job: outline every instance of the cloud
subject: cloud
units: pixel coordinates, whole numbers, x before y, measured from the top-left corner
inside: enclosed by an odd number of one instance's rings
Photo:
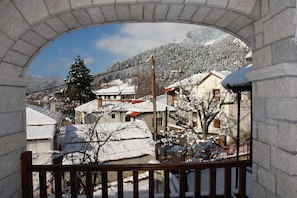
[[[84,59],[84,61],[85,65],[92,64],[94,63],[94,59],[92,57],[88,57]]]
[[[197,29],[197,25],[180,24],[168,23],[146,23],[136,24],[127,24],[123,25],[119,31],[111,35],[106,35],[102,38],[96,41],[96,48],[100,50],[106,51],[115,55],[119,55],[125,58],[130,57],[143,52],[148,49],[151,49],[168,43],[181,36],[186,35],[189,31]]]

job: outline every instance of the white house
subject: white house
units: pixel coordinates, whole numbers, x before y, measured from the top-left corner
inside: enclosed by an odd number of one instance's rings
[[[148,100],[143,102],[134,104],[132,107],[128,108],[128,112],[126,114],[130,116],[135,118],[137,120],[142,120],[146,122],[150,130],[154,133],[154,123],[153,112],[154,114],[153,106],[153,102],[150,100]],[[164,135],[164,132],[168,126],[169,123],[173,124],[177,123],[173,117],[175,116],[176,109],[173,107],[160,102],[156,101],[156,116],[157,128],[156,130],[158,135]]]
[[[129,116],[125,114],[130,106],[131,108],[134,103],[142,102],[142,100],[103,100],[102,98],[98,98],[87,103],[81,105],[75,108],[75,123],[78,124],[90,124],[96,122],[102,123],[121,122],[127,122],[131,120]]]
[[[231,72],[227,71],[219,71],[221,72],[214,71],[210,71],[212,72],[196,74],[188,78],[184,79],[169,86],[164,89],[167,93],[168,97],[168,104],[170,104],[177,107],[176,101],[177,103],[177,98],[181,93],[193,96],[197,98],[201,99],[205,98],[205,100],[214,98],[219,101],[223,100],[226,94],[226,100],[228,101],[230,100],[230,96],[225,88],[221,85],[221,81]],[[183,115],[186,122],[193,126],[198,128],[198,132],[201,127],[196,113],[192,111],[184,111]],[[220,132],[221,125],[220,124],[220,115],[218,115],[209,128],[209,132],[218,133]],[[229,106],[222,106],[221,111],[228,113],[229,111]]]
[[[56,112],[54,115],[49,109],[27,104],[26,109],[26,117],[27,121],[26,128],[27,150],[32,151],[34,156],[33,163],[36,164],[52,164],[52,157],[53,151],[58,149],[58,133],[61,116],[61,114]]]
[[[104,100],[116,100],[131,99],[135,99],[136,88],[135,86],[128,83],[124,83],[120,80],[116,80],[106,85],[109,87],[96,90],[92,90],[93,92],[97,97],[97,98],[101,98]]]

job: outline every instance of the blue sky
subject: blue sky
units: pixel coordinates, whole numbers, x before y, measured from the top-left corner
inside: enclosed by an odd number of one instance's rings
[[[123,61],[146,50],[163,45],[172,41],[177,38],[181,37],[189,31],[197,29],[197,25],[165,23],[142,23],[140,24],[134,23],[128,24],[115,24],[98,26],[77,30],[62,36],[46,46],[35,58],[30,65],[26,75],[35,76],[45,76],[49,77],[54,76],[61,78],[65,78],[76,56],[79,55],[84,59],[85,64],[90,70],[92,74],[97,74],[104,71],[117,61]]]

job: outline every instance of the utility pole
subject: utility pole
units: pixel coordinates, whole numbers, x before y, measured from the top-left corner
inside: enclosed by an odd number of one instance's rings
[[[153,55],[151,55],[150,58],[150,62],[152,66],[152,95],[153,109],[153,113],[154,129],[154,139],[156,142],[157,138],[157,123],[156,106],[156,94],[155,77],[155,70],[154,66],[155,62]]]
[[[155,62],[153,55],[151,55],[150,58],[150,62],[152,66],[152,76],[151,74],[152,80],[152,95],[153,111],[153,115],[154,129],[154,133],[153,135],[155,143],[155,156],[156,160],[158,160],[158,156],[157,139],[157,122],[156,105],[156,94],[155,77],[155,70],[154,66]]]

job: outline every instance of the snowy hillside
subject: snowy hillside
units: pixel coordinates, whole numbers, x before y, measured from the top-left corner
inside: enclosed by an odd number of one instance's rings
[[[249,65],[245,61],[245,55],[249,52],[249,48],[242,42],[238,39],[230,35],[211,28],[204,27],[193,32],[189,32],[183,37],[175,39],[172,43],[156,48],[148,50],[125,61],[115,63],[114,65],[107,70],[105,75],[99,74],[95,77],[95,83],[108,82],[113,79],[122,78],[122,79],[131,78],[140,74],[146,73],[150,74],[150,64],[147,60],[150,55],[154,55],[155,59],[155,65],[156,77],[165,82],[171,82],[178,77],[177,76],[173,74],[172,70],[177,70],[181,71],[179,78],[185,78],[191,76],[192,74],[215,70],[219,71],[226,70],[232,71],[244,65]]]

